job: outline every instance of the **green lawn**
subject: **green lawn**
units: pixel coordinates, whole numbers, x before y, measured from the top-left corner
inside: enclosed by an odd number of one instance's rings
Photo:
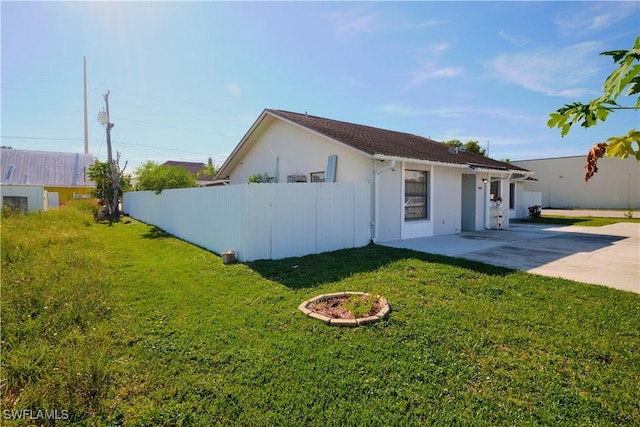
[[[290,426],[523,425],[640,425],[640,295],[607,288],[528,274],[468,261],[376,246],[293,259],[224,266],[217,256],[136,221],[95,225],[89,211],[74,206],[37,215],[4,217],[2,221],[2,361],[1,380],[2,410],[57,410],[79,425],[189,425]],[[315,295],[344,290],[365,291],[385,296],[393,309],[386,321],[352,329],[329,327],[298,312],[297,305]],[[3,420],[3,425],[26,425],[24,421]]]
[[[516,220],[519,222],[549,224],[565,225],[588,226],[592,226],[597,227],[622,222],[640,223],[640,218],[620,218],[598,217],[578,217],[543,215],[543,216],[539,218],[526,219]]]

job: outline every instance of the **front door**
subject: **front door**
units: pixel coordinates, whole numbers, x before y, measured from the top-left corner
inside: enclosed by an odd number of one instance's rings
[[[476,213],[476,175],[464,174],[462,176],[462,191],[461,210],[462,214],[461,223],[461,227],[462,231],[475,231]]]

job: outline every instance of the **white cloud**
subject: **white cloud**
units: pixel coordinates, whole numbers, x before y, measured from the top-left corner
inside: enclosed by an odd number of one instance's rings
[[[527,121],[539,121],[539,117],[534,117],[521,114],[500,108],[484,108],[462,107],[453,107],[433,109],[420,109],[407,105],[402,102],[397,103],[384,104],[380,109],[382,112],[391,114],[402,117],[407,117],[424,116],[444,118],[458,118],[482,115],[492,118]]]
[[[586,42],[561,48],[546,48],[512,55],[506,54],[500,55],[491,62],[488,67],[498,79],[521,86],[533,91],[542,93],[552,96],[581,96],[593,91],[589,84],[589,80],[599,71],[593,60],[601,48],[601,44],[597,42]]]
[[[232,83],[228,85],[227,88],[232,96],[235,97],[240,97],[241,95],[241,91],[240,87],[236,84],[234,83]]]
[[[383,22],[378,15],[375,14],[363,13],[359,11],[347,11],[343,12],[326,14],[325,16],[332,20],[335,30],[338,34],[359,33],[365,33],[374,32],[380,30]]]
[[[499,37],[510,42],[514,45],[518,47],[521,47],[526,45],[530,43],[528,39],[520,38],[513,36],[505,31],[501,29],[499,32]]]
[[[348,77],[341,78],[341,82],[348,87],[355,88],[360,88],[369,87],[369,85],[360,80]]]
[[[417,30],[440,25],[446,24],[446,21],[435,19],[417,22],[408,22],[401,19],[395,19],[387,14],[383,15],[379,13],[371,13],[360,10],[352,10],[344,12],[332,13],[324,15],[333,21],[334,29],[338,34],[361,33],[370,33],[382,31],[394,31]]]
[[[444,52],[450,49],[450,44],[442,42],[431,44],[423,48],[416,50],[415,55],[420,68],[409,72],[410,79],[404,90],[408,90],[422,83],[426,80],[434,78],[441,78],[454,77],[464,72],[464,67],[439,66],[439,56]]]
[[[605,2],[590,3],[585,7],[580,9],[579,6],[585,3],[573,3],[563,13],[556,16],[555,23],[560,30],[567,32],[573,32],[577,30],[586,30],[593,31],[603,29],[609,27],[617,22],[635,14],[637,16],[640,7],[637,1],[626,1],[618,2],[609,1]]]
[[[413,87],[420,84],[426,80],[431,78],[448,77],[454,77],[463,73],[464,69],[463,67],[450,67],[436,68],[426,65],[420,69],[409,73],[411,77],[409,87]]]
[[[450,46],[448,43],[440,42],[442,43],[435,43],[428,46],[424,48],[419,50],[418,54],[426,53],[425,52],[436,55],[446,51],[449,50]]]

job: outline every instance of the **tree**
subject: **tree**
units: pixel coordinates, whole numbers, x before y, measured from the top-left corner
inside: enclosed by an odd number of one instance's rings
[[[96,160],[94,164],[88,167],[87,171],[89,177],[96,185],[92,192],[92,196],[104,201],[108,207],[110,215],[115,215],[117,211],[114,197],[112,173],[109,163]],[[119,188],[120,190],[117,202],[119,203],[121,198],[121,194],[126,191],[130,191],[132,187],[129,176],[123,174],[124,168],[118,172],[119,180]]]
[[[218,168],[214,165],[211,157],[209,157],[208,160],[207,165],[202,168],[197,174],[197,177],[201,177],[201,176],[214,178],[213,177],[218,173]]]
[[[640,35],[636,39],[632,50],[618,50],[602,52],[601,55],[610,56],[618,67],[606,78],[603,84],[603,95],[586,104],[579,102],[567,104],[550,114],[550,118],[547,124],[550,128],[559,127],[562,138],[568,133],[572,125],[577,123],[586,128],[594,126],[599,122],[605,122],[610,112],[617,110],[640,110],[640,52]],[[605,142],[600,142],[592,147],[587,156],[585,182],[589,180],[597,170],[597,160],[605,154],[611,158],[619,157],[624,159],[632,154],[640,162],[640,132],[632,128],[626,135],[611,137]],[[626,96],[639,95],[636,100],[635,105],[620,105],[617,100],[626,91]]]
[[[480,154],[484,156],[486,156],[486,150],[480,146],[479,142],[477,141],[469,141],[463,145],[465,146],[465,147],[468,152],[471,152]]]
[[[463,144],[460,140],[454,139],[456,140],[450,140],[445,142],[446,145],[456,148],[464,147],[466,151],[480,154],[486,157],[486,150],[481,147],[478,141],[469,141]]]
[[[250,175],[248,179],[249,183],[268,183],[272,182],[273,178],[266,172],[263,174],[258,174]]]
[[[136,190],[141,191],[150,190],[155,191],[156,194],[160,194],[164,189],[197,187],[196,181],[194,176],[182,167],[176,166],[161,165],[152,161],[147,161],[137,168],[135,172],[137,180]]]

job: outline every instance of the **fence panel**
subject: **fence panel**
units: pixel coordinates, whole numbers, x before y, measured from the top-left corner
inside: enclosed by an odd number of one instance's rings
[[[123,200],[124,211],[134,218],[156,226],[175,236],[198,245],[219,254],[226,250],[234,250],[238,259],[242,261],[250,261],[258,259],[278,259],[366,245],[370,240],[371,188],[368,183],[356,183],[298,184],[260,184],[167,190],[158,195],[150,191],[125,193]]]
[[[355,186],[341,186],[333,187],[332,184],[319,184],[317,196],[317,248],[318,252],[323,252],[351,247],[355,247],[355,218],[353,214],[355,207]]]
[[[272,213],[271,230],[271,259],[280,259],[295,256],[317,253],[316,244],[316,229],[317,225],[316,198],[318,184],[283,184],[269,185],[271,192],[270,196]]]

